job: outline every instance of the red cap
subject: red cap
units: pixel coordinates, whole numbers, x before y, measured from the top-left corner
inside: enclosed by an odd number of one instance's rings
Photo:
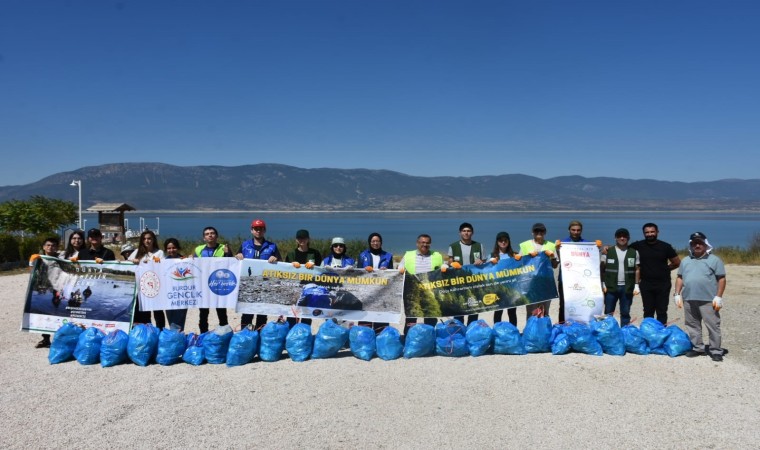
[[[264,221],[259,219],[257,219],[252,221],[251,226],[252,228],[257,227],[262,227],[266,229],[266,225]]]

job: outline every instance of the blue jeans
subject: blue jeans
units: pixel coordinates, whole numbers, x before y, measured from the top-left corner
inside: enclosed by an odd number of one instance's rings
[[[620,305],[620,318],[621,326],[624,326],[630,323],[630,310],[633,300],[633,295],[626,293],[625,286],[619,286],[614,290],[609,289],[605,295],[605,307],[604,314],[611,314],[615,312],[616,304],[619,299]]]

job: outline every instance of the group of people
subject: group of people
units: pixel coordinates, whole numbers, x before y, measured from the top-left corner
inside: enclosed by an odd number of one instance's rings
[[[678,269],[674,299],[676,306],[684,309],[685,325],[694,348],[686,356],[710,355],[714,361],[722,361],[720,313],[726,282],[725,268],[721,259],[712,254],[712,247],[703,233],[697,231],[689,238],[689,256],[682,262],[672,245],[658,239],[658,226],[647,222],[642,228],[645,239],[630,243],[630,232],[623,227],[615,231],[615,245],[600,248],[600,255],[605,314],[613,314],[619,305],[621,326],[631,322],[630,312],[634,296],[641,295],[644,317],[653,317],[665,324],[668,319],[668,310],[671,288],[671,271]],[[230,257],[265,260],[272,264],[282,261],[305,267],[362,268],[368,271],[394,269],[393,255],[383,249],[382,235],[373,231],[368,237],[366,249],[355,258],[346,254],[346,243],[342,237],[333,237],[328,255],[323,258],[319,250],[311,247],[309,230],[301,229],[295,233],[296,247],[282,258],[277,244],[266,239],[267,224],[259,218],[251,222],[251,239],[245,240],[234,254],[227,244],[219,243],[218,231],[210,226],[203,229],[203,242],[186,257]],[[561,265],[557,248],[565,242],[589,242],[582,238],[583,224],[578,221],[570,221],[567,238],[554,242],[546,239],[547,227],[539,222],[531,227],[532,237],[513,248],[509,232],[499,231],[490,250],[473,239],[474,227],[466,221],[459,226],[459,239],[449,245],[446,256],[431,250],[432,237],[421,233],[416,239],[416,249],[405,252],[399,261],[398,270],[412,274],[498,262],[503,259],[519,259],[544,253],[550,258],[553,269]],[[43,246],[43,254],[71,260],[116,260],[116,255],[102,244],[103,234],[94,227],[85,234],[81,229],[71,232],[65,250],[58,252],[59,241],[55,237],[47,239]],[[160,250],[154,231],[145,230],[140,236],[137,248],[127,243],[120,249],[124,260],[137,264],[152,260],[183,258],[179,241],[174,238],[167,239]],[[157,327],[162,328],[168,323],[184,328],[187,309],[152,312]],[[267,322],[267,315],[242,314],[241,327],[252,325],[258,329]],[[526,315],[548,314],[550,301],[526,305]],[[558,275],[559,308],[558,321],[564,322],[564,297],[561,269]],[[209,308],[200,308],[199,327],[201,333],[209,330]],[[151,323],[151,313],[137,307],[134,316],[134,323]],[[220,326],[228,325],[227,309],[215,308]],[[702,342],[702,321],[706,324],[709,334],[709,347]],[[508,308],[507,314],[509,323],[517,324],[516,308]],[[45,334],[36,347],[50,347],[50,336]],[[419,319],[414,317],[406,317],[404,332]],[[361,323],[381,330],[387,323]],[[494,322],[502,321],[503,311],[494,311]],[[423,318],[425,323],[434,325],[438,318]],[[467,323],[477,320],[478,314],[467,316]],[[288,317],[292,327],[297,319]],[[454,317],[464,323],[464,316]],[[310,325],[311,319],[300,319]]]

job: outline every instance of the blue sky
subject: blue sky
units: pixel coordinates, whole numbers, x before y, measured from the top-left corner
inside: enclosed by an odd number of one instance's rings
[[[603,176],[681,181],[706,181],[727,178],[757,178],[760,143],[760,2],[752,1],[409,1],[69,1],[0,1],[0,146],[4,155],[0,185],[27,184],[57,172],[113,162],[162,162],[184,166],[209,164],[231,166],[269,162],[308,168],[326,167],[386,169],[422,176],[455,175],[468,176],[522,173],[545,178],[564,175]]]

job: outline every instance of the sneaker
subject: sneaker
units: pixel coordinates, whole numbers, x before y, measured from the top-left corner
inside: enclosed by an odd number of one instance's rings
[[[51,346],[51,342],[49,339],[45,338],[44,338],[38,342],[35,346],[35,348],[48,348]]]
[[[707,354],[705,352],[701,352],[693,350],[690,350],[684,355],[691,358],[691,357],[695,357],[704,356]]]
[[[720,354],[711,354],[710,356],[713,362],[722,362],[723,360],[723,356]]]

